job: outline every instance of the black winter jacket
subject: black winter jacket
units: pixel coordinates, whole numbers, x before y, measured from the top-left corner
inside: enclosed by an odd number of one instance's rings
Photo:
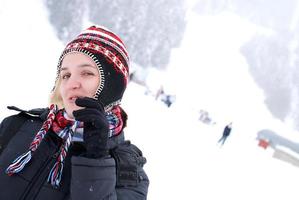
[[[47,182],[47,178],[58,154],[58,150],[61,142],[59,137],[52,132],[48,132],[42,142],[34,153],[30,162],[26,165],[22,171],[9,177],[5,172],[6,168],[10,165],[12,161],[24,152],[28,151],[29,145],[40,128],[49,111],[43,109],[36,111],[29,112],[22,111],[20,114],[11,116],[3,120],[0,126],[0,141],[12,132],[14,124],[19,120],[21,116],[26,118],[21,126],[7,144],[0,143],[0,174],[0,200],[85,200],[139,200],[146,199],[149,181],[142,167],[146,160],[139,149],[128,141],[124,141],[124,137],[123,133],[110,139],[108,144],[111,149],[111,156],[99,159],[92,159],[80,156],[85,149],[82,143],[73,143],[65,160],[61,183],[59,188],[55,189]]]

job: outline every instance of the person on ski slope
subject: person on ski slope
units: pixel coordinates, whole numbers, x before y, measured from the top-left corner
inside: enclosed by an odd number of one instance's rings
[[[218,144],[219,142],[222,146],[224,144],[227,138],[230,134],[232,127],[232,122],[227,125],[225,127],[223,131],[222,136],[218,141]]]

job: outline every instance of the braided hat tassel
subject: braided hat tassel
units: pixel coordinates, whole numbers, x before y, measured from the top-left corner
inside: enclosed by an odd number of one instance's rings
[[[67,127],[62,131],[59,134],[60,137],[63,138],[64,142],[60,149],[60,153],[55,163],[50,172],[48,177],[48,181],[53,187],[58,188],[60,183],[64,166],[64,161],[68,151],[72,139],[72,135],[77,127],[78,127],[80,123],[78,121],[74,121],[76,122],[71,126],[73,127]]]
[[[56,113],[58,109],[56,105],[52,104],[50,107],[50,111],[47,117],[47,120],[43,123],[42,127],[38,132],[34,138],[31,144],[30,143],[29,151],[16,158],[8,167],[6,170],[6,173],[10,176],[16,173],[19,173],[31,159],[32,157],[33,152],[35,151],[40,144],[46,133],[47,133],[51,126],[55,118],[55,113]]]

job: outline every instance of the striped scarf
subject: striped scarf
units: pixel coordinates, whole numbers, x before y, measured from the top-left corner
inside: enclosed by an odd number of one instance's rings
[[[49,174],[47,181],[55,188],[58,188],[61,181],[62,174],[64,161],[67,155],[70,146],[73,140],[73,136],[77,128],[83,127],[83,123],[78,121],[73,120],[69,120],[64,117],[64,110],[58,110],[57,105],[52,104],[49,108],[49,113],[40,130],[38,131],[30,145],[28,152],[25,153],[16,158],[8,167],[5,172],[10,176],[14,174],[19,173],[31,159],[34,153],[49,130],[51,130],[55,133],[62,139],[62,143],[59,150],[59,155]],[[106,117],[109,123],[109,127],[110,129],[109,133],[109,137],[117,136],[121,132],[123,125],[120,108],[119,106],[114,106],[111,110],[106,112]]]

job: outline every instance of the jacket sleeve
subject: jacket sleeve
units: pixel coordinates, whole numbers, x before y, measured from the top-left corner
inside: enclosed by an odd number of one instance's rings
[[[138,172],[139,176],[137,185],[133,186],[129,186],[119,187],[116,188],[117,195],[117,199],[120,200],[145,200],[147,199],[147,195],[149,184],[149,180],[144,170],[140,167],[139,166]]]
[[[116,162],[117,180],[116,186],[117,200],[143,200],[147,199],[147,195],[149,183],[149,180],[143,168],[143,167],[147,160],[143,156],[141,150],[134,145],[129,142],[131,141],[127,141],[122,144],[117,146],[112,152],[112,154]]]

